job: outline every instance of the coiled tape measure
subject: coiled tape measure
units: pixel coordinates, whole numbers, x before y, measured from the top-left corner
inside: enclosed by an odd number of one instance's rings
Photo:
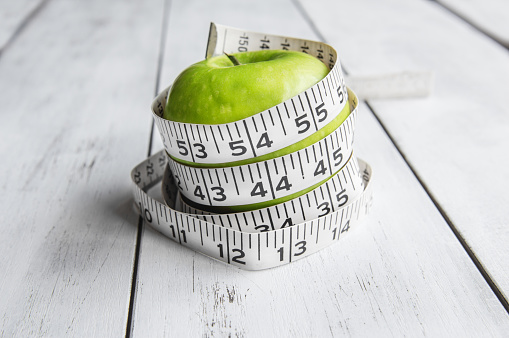
[[[266,49],[284,49],[302,51],[317,57],[331,69],[328,75],[314,86],[287,101],[253,116],[236,122],[217,125],[205,125],[173,122],[162,118],[169,88],[158,95],[152,106],[153,114],[165,148],[136,166],[130,174],[134,183],[134,198],[141,214],[148,224],[168,237],[187,247],[213,258],[244,269],[257,270],[279,266],[307,256],[339,240],[367,214],[372,203],[372,169],[367,163],[355,157],[353,150],[354,133],[358,102],[356,95],[346,87],[336,51],[326,43],[245,31],[212,23],[207,50],[207,57],[228,53]],[[263,156],[292,145],[321,130],[325,126],[341,118],[346,118],[334,131],[312,145],[289,154],[248,164],[239,164],[240,161]],[[162,180],[163,204],[148,195],[147,191]],[[213,213],[217,208],[230,209],[231,213]],[[272,201],[281,202],[271,206],[258,208]]]

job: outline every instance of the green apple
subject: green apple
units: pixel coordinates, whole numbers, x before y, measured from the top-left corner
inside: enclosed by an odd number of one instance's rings
[[[329,72],[328,67],[316,58],[302,52],[279,50],[263,50],[231,54],[231,59],[226,55],[217,56],[195,63],[183,71],[175,80],[169,92],[163,118],[178,122],[205,124],[219,124],[237,121],[261,112],[289,99],[309,88],[324,78]],[[274,152],[255,158],[226,163],[206,164],[198,164],[182,160],[178,161],[188,165],[203,167],[222,167],[246,164],[278,157],[304,148],[320,140],[332,132],[348,117],[350,110],[347,104],[340,115],[321,130],[301,141]]]
[[[205,124],[221,124],[237,121],[261,112],[289,99],[306,90],[324,78],[329,72],[328,67],[318,59],[303,52],[278,50],[263,50],[261,51],[245,52],[213,57],[194,64],[187,68],[176,78],[169,92],[163,118],[178,122]],[[246,164],[271,159],[297,151],[317,142],[338,128],[350,113],[348,102],[342,112],[326,126],[301,141],[271,153],[257,157],[234,162],[210,164],[200,164],[179,160],[185,164],[200,167],[222,167]],[[197,207],[215,212],[236,212],[257,209],[277,204],[299,196],[315,188],[323,182],[314,186],[283,198],[250,205],[219,208],[196,205]]]
[[[233,60],[238,60],[239,65],[235,65],[233,61],[225,55],[213,57],[194,64],[187,68],[177,77],[170,91],[163,118],[178,122],[206,124],[220,124],[238,121],[270,108],[304,91],[324,78],[328,73],[328,67],[316,58],[302,52],[279,50],[263,50],[232,54]]]

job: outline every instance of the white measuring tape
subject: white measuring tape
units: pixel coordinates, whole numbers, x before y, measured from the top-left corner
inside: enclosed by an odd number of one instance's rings
[[[231,123],[216,125],[205,125],[173,122],[162,118],[169,87],[159,95],[151,106],[165,149],[147,159],[132,170],[132,178],[135,185],[134,196],[140,211],[146,222],[165,235],[185,246],[226,263],[253,270],[273,267],[302,258],[337,241],[368,212],[372,200],[371,183],[372,170],[369,165],[354,156],[353,143],[358,101],[354,93],[346,87],[336,52],[331,46],[318,42],[250,32],[212,24],[206,56],[269,48],[304,51],[320,59],[332,69],[323,80],[302,93],[276,106],[246,119]],[[326,126],[339,124],[337,129],[306,148],[271,159],[255,160],[260,157],[294,144],[320,131]],[[161,181],[165,205],[149,196],[146,191]],[[217,210],[231,210],[230,214],[216,214]],[[253,160],[245,164],[239,165],[238,160]],[[191,165],[196,163],[205,164],[205,168]],[[277,204],[266,207],[267,203]]]
[[[341,169],[348,171],[349,183],[355,185],[362,180],[357,176],[352,174],[347,164],[352,154],[353,134],[357,113],[355,95],[349,95],[352,99],[350,106],[355,108],[345,121],[333,132],[321,140],[301,150],[269,160],[249,164],[218,168],[200,168],[188,166],[173,160],[168,161],[181,192],[188,200],[202,205],[217,206],[247,205],[280,199],[298,192],[319,183],[328,178]]]

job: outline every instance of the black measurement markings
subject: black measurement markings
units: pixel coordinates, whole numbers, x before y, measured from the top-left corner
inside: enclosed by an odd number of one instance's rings
[[[251,118],[253,125],[255,129],[255,132],[258,133],[258,128],[256,122],[256,116],[258,115],[254,115],[252,116],[251,117]],[[246,126],[246,122],[244,122],[244,126]]]
[[[184,179],[183,175],[184,177],[183,169],[184,168],[180,167],[178,169],[179,176],[182,180],[184,184],[186,190],[189,190],[188,183],[187,185],[188,181],[189,180]]]
[[[223,221],[223,217],[220,217],[219,220],[221,222],[219,222],[222,228],[223,227],[224,229],[225,226]]]
[[[220,150],[217,140],[215,136],[215,133],[213,131],[212,126],[209,126],[211,134],[213,138],[214,143],[216,147],[217,153],[220,154]]]
[[[161,133],[162,135],[163,144],[166,144],[166,142],[169,142],[169,147],[173,149],[173,145],[172,141],[173,137],[173,133],[171,129],[171,127],[169,127],[168,123],[162,122],[164,120],[158,119],[155,120],[157,121],[159,128],[159,130],[161,130],[161,126],[165,133]],[[167,137],[166,135],[170,135],[172,137]]]
[[[336,150],[333,144],[333,140],[330,136],[328,137],[327,138],[325,144],[325,152],[326,154],[330,154],[329,148],[329,144],[330,142],[330,146],[333,156],[332,155],[334,161],[335,159],[335,157],[336,151],[341,150],[341,146],[337,149]],[[332,175],[333,171],[333,167],[331,161],[331,156],[327,156],[328,165],[330,170],[330,174]],[[336,166],[335,164],[334,167]]]
[[[302,164],[302,161],[300,153],[302,152],[297,152],[298,162],[300,164]],[[302,177],[306,176],[305,175],[302,165],[298,166],[300,167]],[[295,166],[293,161],[293,157],[291,157],[292,161],[292,168],[295,169]],[[307,160],[309,164],[309,157]],[[307,150],[306,152],[306,157],[307,155]]]
[[[225,140],[221,129],[220,125],[218,125],[216,126],[219,133],[219,137],[220,136],[222,141],[223,141]]]
[[[287,135],[285,126],[284,125],[281,114],[279,110],[278,106],[274,107],[276,108],[277,114],[279,118],[281,129],[282,127],[283,133],[286,136]]]
[[[237,122],[235,122],[234,125],[237,132],[238,137],[241,138],[241,135]]]
[[[286,104],[286,100],[284,103],[283,101],[283,105],[285,109],[287,116],[288,119],[290,119],[290,114],[288,108]]]
[[[270,118],[272,126],[275,126],[274,120],[272,116],[272,113],[270,109],[268,109],[267,112]]]
[[[318,244],[319,239],[320,223],[320,222],[322,218],[318,218],[317,220],[316,233],[316,240],[315,244]]]
[[[247,166],[250,178],[251,179],[251,183],[254,183],[254,180],[251,168],[251,166],[249,165]]]
[[[245,182],[245,179],[243,170],[243,166],[239,166],[241,167],[238,167],[241,175],[241,181],[244,182]],[[233,167],[232,169],[232,175],[233,173]]]
[[[157,207],[159,207],[160,211],[162,206],[160,203],[155,203],[155,213],[157,217],[157,224],[161,223],[160,222],[159,213],[157,210]],[[161,215],[162,217],[162,214]]]
[[[163,204],[163,209],[165,218],[165,222],[167,225],[168,221],[168,211],[166,210],[168,210]],[[170,213],[171,215],[171,212]]]
[[[238,214],[234,214],[234,215],[238,229],[240,230],[238,231],[242,231],[241,224],[240,226],[240,221],[238,217]],[[246,219],[245,221],[247,221]]]
[[[212,170],[215,172],[217,181],[218,181],[218,185],[221,186],[221,181],[219,177],[219,170],[221,169],[215,169],[217,170]],[[228,181],[225,176],[225,183],[228,184]],[[223,171],[224,173],[224,168]]]
[[[333,211],[335,210],[335,205],[333,201],[332,194],[330,190],[330,186],[329,184],[325,184],[325,187],[327,195]],[[334,182],[334,178],[330,181]],[[335,191],[338,189],[334,189]]]
[[[191,133],[191,137],[193,140],[197,140],[196,139],[194,135],[193,129],[193,125],[187,125],[188,128],[185,129],[189,129]]]
[[[296,118],[297,117],[299,116],[298,113],[297,109],[295,105],[294,99],[292,98],[291,97],[291,101],[293,109],[295,113]]]
[[[173,126],[173,130],[175,135],[173,136],[176,140],[177,139],[179,138],[177,128],[177,124],[173,123],[171,123],[170,128]],[[180,138],[183,139],[182,135]]]
[[[290,227],[289,234],[289,262],[292,262],[292,249],[293,249],[292,245],[293,233],[292,234],[293,227]]]
[[[199,222],[198,225],[199,223],[200,237],[201,245],[204,246],[203,235],[202,227],[202,223],[200,220]]]
[[[204,172],[202,171],[200,171],[202,176],[202,180],[205,187],[204,188],[206,192],[208,201],[209,201],[209,205],[212,205],[212,201],[210,196],[208,187],[205,179]]]
[[[244,127],[246,132],[249,143],[252,151],[253,157],[257,157],[256,151],[253,143],[252,140],[249,130],[246,120],[243,120]]]
[[[182,171],[184,171],[184,175],[187,181],[189,181],[189,180],[191,176],[191,180],[194,186],[194,179],[192,178],[192,174],[190,168],[186,167],[181,167],[185,170]]]
[[[302,198],[299,198],[299,203],[300,209],[299,209],[302,216],[302,219],[304,220],[308,219],[306,217],[306,213],[304,207],[302,203]],[[292,200],[292,206],[294,207],[294,204]],[[294,215],[296,213],[294,208]]]
[[[232,140],[233,142],[233,138],[229,127],[229,124],[225,124],[224,126],[225,126],[229,136],[231,142]]]
[[[262,260],[261,259],[261,235],[262,234],[258,233],[257,240],[257,247],[258,261]]]
[[[282,162],[285,175],[288,175],[288,171],[286,166],[285,157],[280,158],[282,159]]]
[[[226,218],[228,221],[228,227],[229,225],[230,229],[234,227],[233,226],[232,221],[230,217],[232,217],[232,215],[228,214],[226,214]]]
[[[351,185],[354,191],[356,190],[355,186],[354,181],[352,178],[351,171],[350,169],[352,165],[350,165],[346,167],[347,172],[349,177],[349,181],[353,183]],[[346,182],[346,178],[345,176],[345,180]],[[349,162],[354,162],[352,161],[351,161]],[[352,169],[353,171],[353,168]]]
[[[317,100],[314,89],[313,88],[312,86],[310,89],[313,95],[315,105],[317,102]]]
[[[325,82],[327,83],[327,87],[330,93],[330,97],[333,105],[335,105],[334,98],[333,98],[331,86],[330,81],[330,77],[328,76],[324,79],[326,80]]]
[[[323,87],[323,91],[325,96],[328,97],[328,94],[326,88],[326,81],[321,81],[322,87]],[[319,82],[318,86],[320,84]]]
[[[214,182],[212,177],[211,172],[217,172],[216,170],[212,170],[208,169],[209,170],[206,170],[209,180],[210,185],[214,185]],[[220,182],[217,183],[220,184]]]
[[[360,208],[360,203],[354,203],[354,211],[357,213],[356,218],[357,219],[361,218],[360,217],[360,212],[361,206]]]
[[[186,135],[186,139],[188,144],[189,150],[189,152],[191,156],[192,162],[195,162],[195,160],[193,148],[191,145],[190,138],[189,140],[188,129],[185,124],[184,126],[184,130]],[[182,124],[179,124],[179,129],[181,125]]]
[[[276,199],[275,193],[272,182],[271,174],[271,170],[269,168],[267,160],[266,162],[264,162],[267,175],[268,178],[270,191],[271,191],[272,199]]]
[[[271,159],[270,162],[275,171],[276,176],[280,174],[279,173],[277,162],[276,159]],[[284,157],[283,157],[280,159],[284,159]]]
[[[240,196],[240,193],[236,177],[233,167],[230,167],[231,172],[233,181],[234,183],[237,195]],[[244,178],[241,170],[241,175],[243,181]]]
[[[275,230],[274,223],[272,217],[272,215],[270,211],[270,208],[267,208],[266,210],[269,221],[269,223],[271,227],[272,230]],[[260,214],[263,222],[263,214],[261,211]]]
[[[199,127],[201,127],[203,131],[204,137],[205,135],[205,139],[208,143],[209,141],[208,136],[206,130],[205,125],[200,125],[198,126],[197,124],[197,130],[199,130]],[[201,133],[198,131],[198,133],[200,137],[200,142],[203,143],[202,136],[201,138]]]
[[[230,248],[229,233],[228,229],[225,229],[226,235],[226,243],[227,249],[226,247],[227,255],[227,261],[229,264],[231,263],[230,258]],[[222,229],[220,227],[220,235]]]
[[[220,170],[222,170],[224,179],[227,185],[229,183],[228,180],[227,174],[226,173],[225,168],[221,168]],[[217,178],[218,180],[219,182],[219,177]],[[216,172],[217,174],[217,171]]]
[[[267,130],[267,126],[265,122],[264,115],[265,114],[259,114],[262,121],[263,127],[265,131]]]

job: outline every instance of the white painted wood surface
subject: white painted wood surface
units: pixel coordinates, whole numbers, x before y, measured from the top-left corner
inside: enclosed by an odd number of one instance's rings
[[[18,0],[14,1],[10,0],[0,0],[0,54],[13,37],[28,20],[30,20],[30,16],[44,3],[44,0]]]
[[[366,221],[334,246],[289,265],[265,271],[249,272],[230,267],[184,248],[144,225],[142,233],[131,326],[128,322],[138,219],[132,208],[129,169],[145,158],[150,136],[150,103],[154,96],[164,0],[133,2],[120,0],[75,2],[50,0],[0,56],[0,152],[3,170],[0,179],[0,336],[170,336],[317,337],[342,336],[419,336],[504,337],[509,331],[509,315],[366,105],[361,103],[355,150],[375,168],[375,204]],[[168,24],[159,88],[166,87],[183,68],[204,57],[209,21],[271,33],[317,39],[313,26],[337,49],[350,74],[364,75],[420,68],[436,70],[436,92],[429,98],[369,102],[411,164],[497,283],[507,295],[507,221],[504,168],[508,158],[500,154],[507,146],[507,111],[503,87],[507,85],[507,51],[432,2],[395,0],[373,1],[303,1],[307,21],[293,1],[172,0],[167,2]],[[473,160],[472,153],[489,167],[502,169],[472,182],[483,168]],[[153,151],[163,147],[155,134]]]
[[[477,26],[491,36],[502,42],[505,46],[509,48],[509,29],[508,4],[506,0],[437,0],[437,1]]]
[[[72,2],[64,0],[51,0],[0,58],[0,152],[2,160],[2,174],[0,178],[0,337],[124,336],[127,323],[138,218],[132,208],[129,169],[146,155],[151,117],[144,113],[153,95],[156,75],[162,4],[160,0],[137,2],[113,1]]]
[[[372,105],[411,164],[484,266],[491,277],[508,299],[509,295],[509,233],[507,227],[509,216],[507,188],[509,183],[505,168],[509,163],[507,152],[509,145],[509,107],[506,103],[509,90],[509,55],[505,49],[493,41],[476,32],[469,26],[432,3],[391,0],[386,2],[366,1],[362,5],[353,1],[347,5],[354,11],[372,8],[361,16],[354,18],[345,14],[324,14],[316,9],[315,2],[308,1],[306,7],[317,26],[331,43],[352,46],[359,43],[363,48],[345,48],[341,51],[346,67],[353,74],[406,69],[425,69],[434,71],[436,79],[434,94],[427,99],[374,101]],[[359,28],[355,35],[346,33],[347,28],[355,25],[359,27],[375,26],[377,31]],[[334,19],[338,21],[337,29],[331,30],[324,23]],[[321,1],[319,6],[331,6],[333,1]],[[418,29],[425,26],[426,30]]]
[[[310,257],[280,268],[257,272],[246,272],[214,261],[181,247],[149,228],[143,232],[132,336],[270,336],[368,336],[503,336],[509,328],[509,320],[506,312],[441,216],[366,106],[361,104],[360,120],[356,138],[358,154],[374,166],[376,178],[376,197],[374,210],[365,223],[336,245]],[[219,1],[210,4],[197,1],[172,1],[160,88],[167,86],[184,67],[203,58],[210,21],[255,30],[318,39],[291,1],[276,0],[268,4],[259,2],[247,4],[241,2]],[[331,2],[324,6],[317,6],[317,14],[327,7],[327,17],[320,22],[330,31],[339,29],[337,3]],[[352,24],[343,29],[355,38],[377,30],[377,26]],[[359,53],[369,54],[371,46],[336,40],[339,51],[343,48],[357,49]],[[395,3],[390,1],[379,5],[393,11]],[[408,51],[401,49],[402,58],[411,56],[411,45]],[[156,136],[154,151],[162,147]],[[353,19],[359,16],[346,12]]]

